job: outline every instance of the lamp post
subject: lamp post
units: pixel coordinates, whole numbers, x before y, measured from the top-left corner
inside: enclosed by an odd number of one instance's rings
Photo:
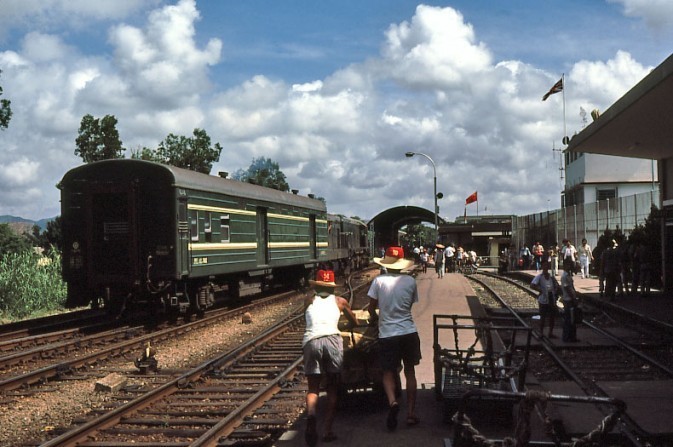
[[[435,235],[435,244],[438,240],[438,212],[437,201],[438,197],[437,192],[437,186],[436,167],[435,163],[431,157],[426,154],[417,152],[410,152],[405,152],[405,156],[409,158],[413,157],[414,155],[418,155],[422,156],[426,158],[431,162],[433,169],[434,193],[434,213]]]

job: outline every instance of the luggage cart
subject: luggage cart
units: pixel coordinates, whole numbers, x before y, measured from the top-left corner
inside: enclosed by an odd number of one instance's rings
[[[515,392],[524,388],[532,331],[531,327],[518,325],[514,318],[500,317],[480,317],[457,315],[433,315],[433,357],[436,395],[444,404],[444,419],[448,422],[458,408],[464,393],[477,389],[484,389]],[[474,407],[476,411],[488,413],[490,418],[496,418],[503,423],[512,423],[512,400],[504,400],[496,395],[484,395],[480,400],[481,405]],[[525,340],[525,345],[517,347],[516,343]]]
[[[566,447],[584,445],[620,445],[618,439],[610,439],[620,436],[612,430],[626,410],[626,404],[619,399],[591,396],[566,396],[537,391],[521,392],[512,392],[484,389],[473,389],[462,395],[459,408],[451,420],[455,423],[453,439],[445,439],[443,446],[448,447],[504,446],[547,446]],[[498,439],[489,439],[480,432],[467,415],[469,403],[474,400],[481,401],[486,398],[508,401],[518,406],[516,421],[512,436]],[[596,428],[580,438],[570,439],[557,429],[546,411],[554,402],[590,404],[606,407],[612,409],[603,419],[597,422]],[[540,415],[543,422],[543,429],[540,434],[531,429],[531,417],[534,413]]]

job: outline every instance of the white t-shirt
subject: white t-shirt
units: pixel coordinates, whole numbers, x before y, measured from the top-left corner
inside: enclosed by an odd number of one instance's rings
[[[399,274],[384,274],[375,278],[368,292],[369,297],[378,301],[379,315],[379,338],[387,338],[417,332],[417,328],[413,320],[411,310],[413,304],[419,301],[419,297],[415,279],[409,275]]]
[[[574,282],[572,277],[567,271],[563,271],[561,278],[561,285],[563,292],[563,302],[570,302],[573,300],[573,296],[567,292],[566,288],[574,289]]]
[[[535,276],[530,285],[536,285],[540,288],[540,292],[538,298],[538,302],[541,304],[550,304],[548,298],[550,291],[553,297],[555,295],[557,283],[553,276],[550,273],[548,278],[545,278],[544,273],[540,273]]]

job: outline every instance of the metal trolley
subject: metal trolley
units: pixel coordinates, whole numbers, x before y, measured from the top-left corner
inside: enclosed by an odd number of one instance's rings
[[[498,317],[478,317],[458,315],[433,315],[433,338],[435,389],[437,396],[444,404],[444,418],[448,421],[458,408],[463,394],[471,390],[480,389],[515,392],[524,389],[532,329],[516,324],[512,318]],[[484,405],[474,407],[481,411],[486,411],[506,422],[511,422],[513,408],[511,400],[502,399],[497,395],[481,395],[478,400]],[[515,356],[515,346],[518,350]]]

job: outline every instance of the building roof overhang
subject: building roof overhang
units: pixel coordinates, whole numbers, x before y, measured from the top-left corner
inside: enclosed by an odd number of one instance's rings
[[[571,139],[566,150],[570,152],[580,152],[659,160],[673,157],[673,55],[671,55],[603,113],[599,117]]]

